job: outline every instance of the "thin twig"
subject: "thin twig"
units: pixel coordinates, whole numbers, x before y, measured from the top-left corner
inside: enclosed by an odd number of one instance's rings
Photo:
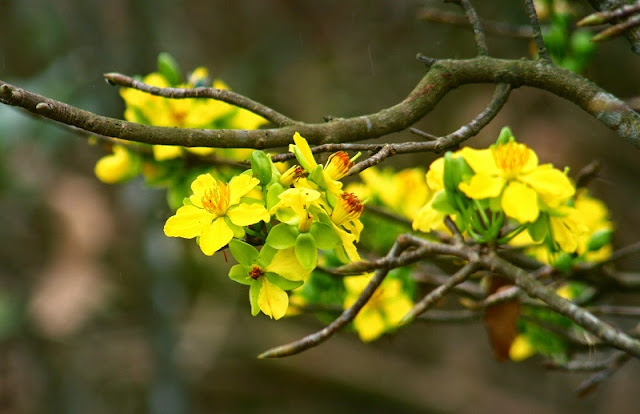
[[[439,286],[430,292],[418,302],[413,307],[401,320],[399,323],[400,325],[405,324],[411,321],[421,314],[425,312],[433,306],[438,301],[448,293],[452,288],[468,279],[478,266],[475,262],[469,262],[450,277],[445,284]]]
[[[487,34],[502,37],[508,37],[528,40],[533,38],[533,32],[531,27],[523,25],[514,25],[490,20],[482,19],[481,24]],[[449,25],[472,28],[467,18],[457,13],[446,12],[435,9],[423,9],[418,13],[417,18],[424,21]]]
[[[486,37],[480,20],[475,9],[469,0],[459,0],[460,4],[463,8],[465,12],[467,18],[472,27],[474,34],[476,45],[477,50],[479,56],[488,56],[488,49],[486,41]]]
[[[353,320],[369,300],[389,272],[389,269],[379,269],[375,273],[354,304],[343,312],[340,316],[327,326],[319,331],[293,342],[270,349],[260,354],[257,358],[277,358],[296,354],[308,349],[316,346],[330,338],[334,334]],[[385,257],[390,258],[398,256],[403,249],[397,241]]]
[[[596,306],[591,306],[584,308],[594,314],[609,316],[627,317],[636,318],[640,317],[640,307],[626,306],[602,305],[598,305]]]
[[[538,54],[539,58],[545,61],[550,63],[551,61],[550,57],[548,53],[543,39],[537,14],[533,0],[524,0],[531,26],[534,38],[536,42],[538,50]]]
[[[415,321],[434,323],[459,323],[478,322],[482,317],[482,313],[465,309],[449,310],[441,310],[431,309],[429,312],[425,313],[416,318]]]
[[[579,170],[576,176],[576,188],[582,188],[587,187],[590,182],[596,177],[600,170],[600,163],[598,160],[594,160]]]
[[[258,102],[232,91],[210,87],[186,88],[163,88],[150,85],[136,80],[128,76],[117,73],[107,73],[103,75],[108,83],[119,86],[132,88],[157,96],[173,99],[198,98],[205,98],[218,100],[250,111],[261,116],[276,125],[280,126],[295,125],[297,122]]]
[[[608,379],[631,359],[630,355],[624,352],[617,352],[609,359],[609,364],[606,368],[587,379],[578,386],[575,391],[578,396],[583,397],[594,391],[601,383]]]
[[[356,164],[348,171],[348,176],[355,175],[366,169],[378,164],[385,159],[394,155],[394,148],[390,145],[384,145],[381,150],[372,156],[367,158],[363,161]]]
[[[495,254],[480,257],[482,264],[491,270],[497,272],[510,279],[531,297],[540,299],[548,305],[550,309],[568,318],[606,343],[618,349],[625,351],[640,359],[640,342],[598,318],[591,313],[568,300],[559,296],[551,289],[547,288],[523,270],[507,262]]]

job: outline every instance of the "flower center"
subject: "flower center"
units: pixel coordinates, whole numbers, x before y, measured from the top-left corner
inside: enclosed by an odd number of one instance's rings
[[[363,212],[364,206],[359,200],[355,194],[351,193],[343,192],[340,196],[336,205],[331,215],[331,219],[336,225],[340,225],[348,221],[352,221],[358,219]]]
[[[334,180],[338,180],[346,176],[353,164],[349,157],[347,153],[342,151],[338,151],[330,156],[328,159],[325,169],[324,169],[328,176]]]
[[[257,265],[253,265],[249,272],[249,275],[252,279],[256,280],[262,276],[264,275],[264,271],[261,267]]]
[[[514,178],[526,164],[530,155],[530,151],[526,145],[515,142],[510,142],[505,144],[496,146],[492,148],[492,154],[497,167],[502,170],[507,178]]]
[[[209,212],[219,217],[224,216],[229,206],[230,198],[229,189],[228,185],[218,181],[216,185],[206,189],[204,195],[201,199],[203,207]]]

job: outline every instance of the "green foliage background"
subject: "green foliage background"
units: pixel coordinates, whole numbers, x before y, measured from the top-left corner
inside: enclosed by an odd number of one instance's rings
[[[309,316],[275,322],[250,316],[244,289],[228,279],[224,255],[205,258],[194,244],[164,237],[161,226],[170,214],[163,194],[136,181],[120,186],[106,186],[93,177],[93,164],[104,152],[99,146],[90,146],[82,136],[3,106],[0,110],[0,411],[12,413],[186,413],[225,412],[274,413],[301,411],[309,413],[394,412],[455,412],[494,413],[497,406],[510,413],[633,412],[640,400],[637,391],[638,364],[627,366],[587,400],[576,400],[570,390],[583,377],[544,372],[537,362],[499,364],[493,360],[482,326],[416,325],[370,345],[361,344],[353,334],[342,334],[317,349],[285,360],[257,361],[253,357],[266,348],[295,339],[322,326]],[[174,55],[186,71],[203,64],[234,89],[297,119],[319,122],[323,115],[348,116],[376,111],[403,99],[425,70],[414,58],[417,51],[436,58],[473,56],[471,31],[416,21],[416,11],[424,5],[457,11],[438,1],[254,1],[0,0],[0,72],[2,80],[107,116],[122,117],[124,106],[116,90],[102,81],[102,72],[144,74],[154,70],[157,54],[164,50]],[[546,93],[525,89],[514,91],[504,111],[469,145],[488,146],[506,124],[543,159],[577,170],[595,158],[602,162],[602,174],[593,184],[593,192],[608,203],[618,227],[615,242],[620,246],[636,241],[640,222],[637,178],[640,174],[637,151],[577,108]],[[600,47],[586,75],[623,99],[640,95],[640,58],[630,52],[624,39]],[[492,86],[480,85],[455,90],[418,126],[433,134],[445,134],[474,117],[491,97]],[[493,2],[476,1],[480,16],[525,24],[525,8],[505,0]],[[489,38],[491,51],[499,57],[521,57],[529,52],[527,41]],[[426,165],[434,156],[397,156],[395,163]],[[628,268],[640,269],[637,256],[624,263]],[[397,141],[410,138],[404,133],[391,137]]]

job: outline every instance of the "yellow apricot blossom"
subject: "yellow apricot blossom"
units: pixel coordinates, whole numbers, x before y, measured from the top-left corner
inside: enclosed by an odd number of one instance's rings
[[[384,280],[367,303],[363,307],[353,321],[354,327],[362,341],[367,342],[375,340],[383,334],[396,328],[403,317],[411,310],[413,303],[402,287],[402,281],[391,278]],[[348,277],[343,280],[347,291],[347,296],[344,303],[345,308],[352,306],[369,282],[371,274],[367,275]]]
[[[538,158],[534,151],[523,144],[513,141],[500,145],[495,145],[488,149],[482,150],[477,150],[466,147],[458,152],[472,169],[475,173],[468,182],[459,183],[459,189],[469,197],[473,199],[482,199],[500,197],[502,209],[507,216],[513,218],[522,223],[535,221],[540,213],[539,200],[553,207],[563,203],[576,192],[570,181],[563,172],[554,168],[550,164],[538,165]]]
[[[134,154],[122,145],[113,145],[112,154],[104,156],[97,162],[94,170],[98,179],[107,184],[112,184],[126,180],[136,175],[141,166],[140,159]]]
[[[177,237],[190,238],[199,237],[199,244],[203,254],[212,255],[226,245],[233,238],[235,233],[244,233],[242,227],[262,221],[268,221],[271,217],[262,204],[254,203],[245,203],[240,199],[260,183],[257,179],[244,174],[233,177],[228,184],[216,180],[209,174],[202,174],[195,179],[191,185],[193,193],[189,198],[190,204],[181,207],[177,210],[176,214],[168,219],[164,227],[165,234],[170,237]]]

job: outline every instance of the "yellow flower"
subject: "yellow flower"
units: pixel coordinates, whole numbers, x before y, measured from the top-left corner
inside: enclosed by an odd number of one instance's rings
[[[120,93],[126,104],[125,119],[129,121],[160,126],[170,126],[184,128],[218,128],[241,129],[255,129],[266,123],[265,119],[251,112],[217,100],[200,98],[172,99],[151,95],[135,89],[123,88]],[[155,145],[153,149],[155,160],[162,161],[177,158],[183,156],[185,148],[177,146],[167,146]],[[192,88],[208,77],[208,71],[203,66],[195,69],[187,84],[178,85],[179,88]],[[144,78],[143,82],[153,86],[162,87],[170,86],[167,80],[159,73],[151,73]],[[201,155],[208,155],[215,151],[213,148],[189,148],[188,151]],[[216,79],[213,83],[214,88],[226,90],[230,88],[222,81]]]
[[[355,328],[361,340],[365,342],[373,341],[383,334],[396,328],[403,316],[409,312],[413,305],[412,301],[404,291],[400,280],[387,278],[383,281],[374,294],[357,315],[353,322]],[[344,279],[347,295],[344,304],[345,308],[351,307],[370,280],[370,275],[348,277]]]
[[[459,186],[460,190],[473,199],[480,199],[500,197],[502,209],[506,215],[513,218],[522,223],[531,222],[536,220],[540,212],[539,201],[555,206],[563,203],[574,194],[575,189],[564,173],[554,168],[549,164],[539,165],[537,155],[530,149],[526,145],[513,141],[501,145],[497,145],[485,150],[477,150],[466,147],[457,153],[465,160],[475,173],[468,183],[462,182]]]
[[[242,227],[262,221],[269,221],[270,216],[262,204],[250,204],[242,202],[241,198],[249,192],[260,182],[256,179],[245,174],[233,177],[228,184],[216,180],[209,174],[204,174],[197,177],[191,185],[193,193],[189,199],[191,205],[186,205],[178,209],[175,215],[169,218],[164,227],[164,231],[167,236],[189,238],[200,237],[199,241],[200,247],[204,254],[211,255],[226,245],[237,233],[244,234]]]
[[[123,146],[119,145],[113,145],[113,154],[107,155],[101,158],[96,164],[95,169],[95,173],[98,179],[107,184],[112,184],[126,180],[135,176],[140,168],[140,159]]]
[[[335,195],[339,195],[342,191],[342,183],[338,180],[344,177],[352,166],[356,156],[350,159],[346,153],[340,151],[331,155],[323,169],[322,173],[324,184],[327,190]],[[309,173],[313,173],[318,165],[306,140],[297,131],[294,135],[294,144],[290,144],[289,151],[294,152],[301,166]]]
[[[529,340],[526,335],[520,334],[514,339],[511,345],[509,351],[509,357],[514,361],[518,362],[526,359],[532,356],[537,352]]]
[[[380,171],[374,167],[371,167],[362,172],[360,175],[367,188],[366,194],[375,195],[384,205],[408,218],[413,219],[429,198],[430,191],[425,180],[424,170],[416,168],[403,170],[395,173],[390,170]],[[363,193],[351,184],[348,191]]]
[[[330,215],[331,221],[334,229],[340,238],[342,247],[348,259],[353,262],[362,260],[355,245],[359,238],[360,234],[363,228],[363,224],[359,219],[365,207],[354,194],[344,192],[338,199],[337,203]]]
[[[310,207],[318,204],[321,194],[317,191],[306,188],[291,188],[286,190],[279,195],[280,200],[270,211],[276,213],[276,217],[282,222],[286,222],[290,224],[297,224],[299,231],[304,232],[308,231],[311,226],[313,218],[309,211]]]
[[[579,239],[586,233],[587,229],[583,222],[582,216],[577,209],[566,206],[561,206],[556,208],[550,213],[549,218],[552,239],[559,245],[561,250],[565,252],[571,253],[575,252],[578,247]]]
[[[603,202],[590,196],[587,190],[581,188],[576,195],[574,203],[575,207],[581,214],[584,223],[587,229],[579,238],[577,250],[579,254],[584,254],[584,260],[591,262],[597,262],[605,260],[611,255],[612,247],[610,243],[608,243],[596,251],[588,251],[587,246],[590,239],[596,232],[613,230],[613,224],[608,218],[608,212],[607,208]]]

